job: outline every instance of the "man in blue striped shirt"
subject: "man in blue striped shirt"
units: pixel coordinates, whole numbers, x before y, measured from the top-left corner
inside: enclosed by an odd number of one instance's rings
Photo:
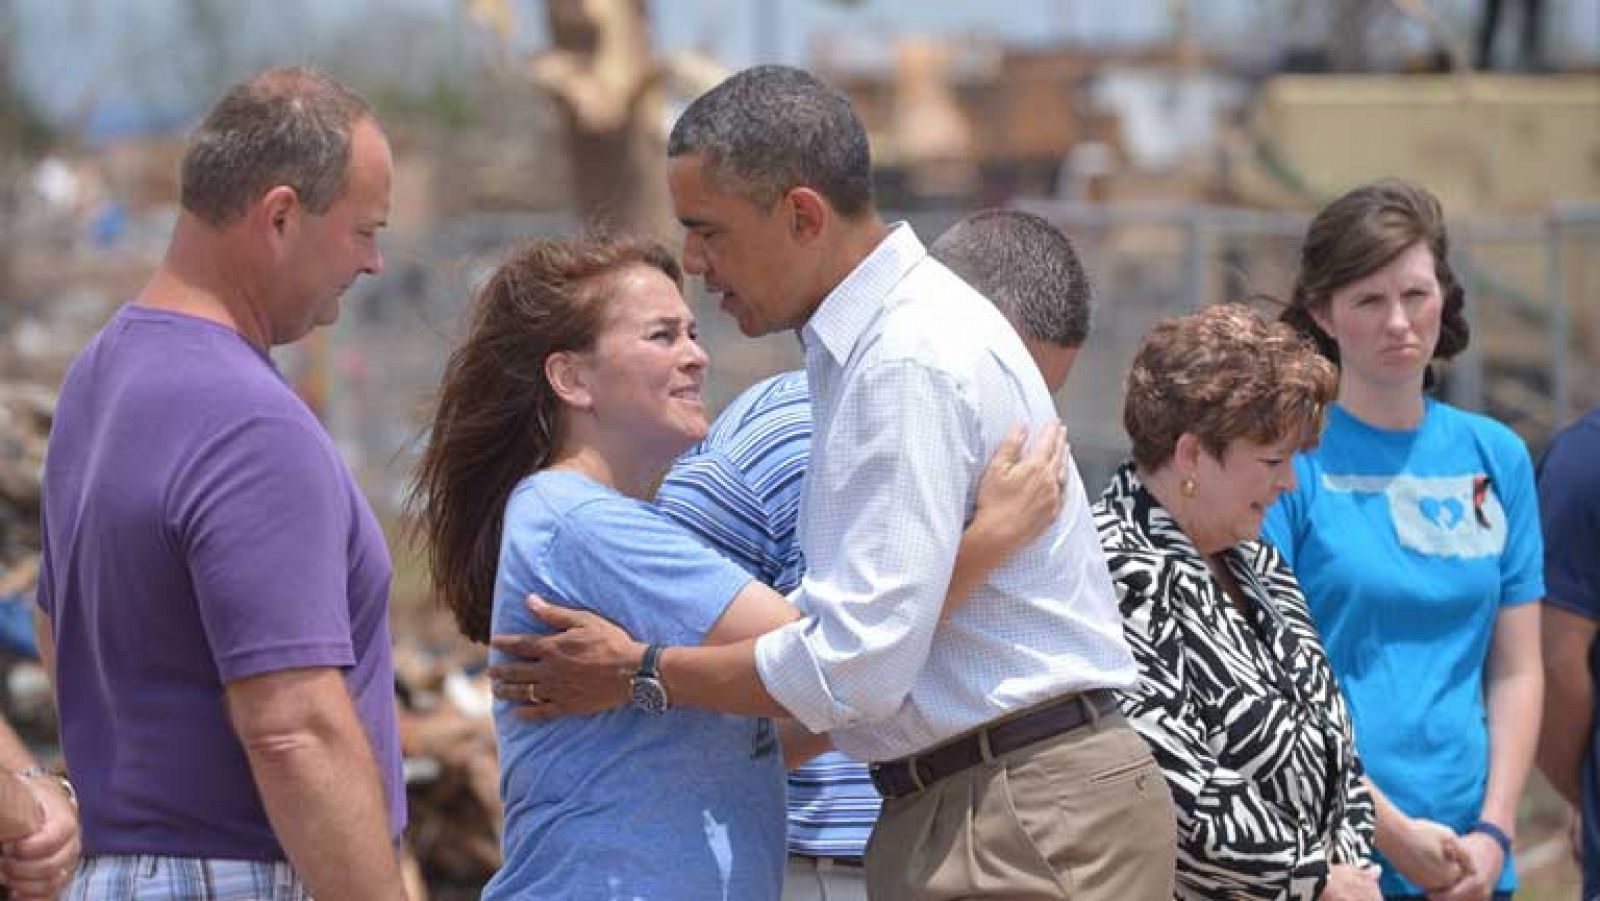
[[[669,516],[777,591],[788,593],[798,586],[805,566],[796,532],[802,485],[810,450],[812,415],[805,371],[795,370],[761,381],[730,404],[712,425],[706,438],[676,463],[663,482],[656,502]],[[1064,382],[1089,326],[1089,285],[1069,240],[1044,219],[1016,211],[990,210],[973,215],[950,229],[931,246],[930,253],[995,303],[1020,334],[1052,393]],[[838,752],[829,752],[794,770],[789,777],[788,818],[789,865],[784,888],[784,901],[866,899],[866,884],[861,864],[880,803],[865,766]]]

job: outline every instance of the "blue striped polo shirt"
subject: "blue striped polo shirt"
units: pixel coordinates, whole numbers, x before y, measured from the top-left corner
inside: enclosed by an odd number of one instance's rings
[[[787,594],[798,586],[805,566],[796,532],[802,484],[809,456],[812,425],[810,397],[804,371],[792,371],[763,380],[739,396],[716,418],[705,439],[676,462],[661,486],[656,502],[671,518],[775,590]],[[788,848],[791,853],[816,857],[861,858],[881,803],[863,764],[832,751],[791,772],[788,781]]]

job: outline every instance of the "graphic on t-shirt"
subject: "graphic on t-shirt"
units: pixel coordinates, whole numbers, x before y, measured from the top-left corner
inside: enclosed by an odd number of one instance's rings
[[[1498,555],[1504,550],[1507,535],[1506,515],[1489,476],[1480,473],[1445,477],[1391,476],[1322,475],[1324,489],[1335,492],[1381,494],[1386,497],[1392,522],[1401,545],[1416,552],[1441,557],[1475,558]]]

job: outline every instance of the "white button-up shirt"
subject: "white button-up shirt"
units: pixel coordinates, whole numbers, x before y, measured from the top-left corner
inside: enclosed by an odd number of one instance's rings
[[[801,543],[809,568],[794,600],[808,616],[757,640],[757,668],[768,691],[810,730],[832,732],[836,747],[864,760],[886,760],[914,753],[1002,715],[1072,691],[1132,686],[1137,674],[1076,466],[1069,473],[1067,504],[1053,527],[995,570],[946,623],[938,622],[964,525],[972,514],[979,477],[1012,425],[1026,420],[1034,432],[1057,420],[1051,397],[1017,334],[992,304],[928,254],[909,226],[901,224],[827,296],[802,331],[816,426],[801,510]]]

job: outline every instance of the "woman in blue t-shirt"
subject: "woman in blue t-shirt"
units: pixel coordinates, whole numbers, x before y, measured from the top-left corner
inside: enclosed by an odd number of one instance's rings
[[[414,495],[436,588],[468,638],[487,642],[490,633],[548,632],[524,607],[529,593],[599,613],[650,644],[719,644],[752,638],[797,616],[784,599],[682,530],[646,501],[669,464],[708,430],[701,393],[708,364],[671,255],[656,244],[619,240],[540,241],[517,253],[490,276],[476,303],[470,334],[449,360]],[[645,656],[632,704],[547,722],[526,721],[505,701],[495,711],[505,815],[502,868],[485,889],[484,898],[777,899],[785,863],[783,754],[768,720],[668,707]],[[1020,459],[1020,436],[1013,436],[979,486],[979,512],[964,537],[951,589],[953,597],[1045,527],[1060,508],[1061,434]]]
[[[1431,192],[1407,181],[1385,180],[1359,187],[1322,210],[1310,225],[1301,256],[1301,273],[1285,319],[1311,337],[1340,368],[1339,392],[1319,448],[1296,459],[1298,489],[1282,496],[1265,528],[1298,575],[1354,716],[1359,750],[1378,804],[1376,843],[1386,860],[1382,888],[1388,897],[1481,898],[1507,896],[1517,886],[1510,853],[1517,806],[1534,755],[1542,691],[1538,634],[1542,549],[1532,468],[1522,440],[1492,419],[1453,408],[1428,396],[1430,360],[1454,358],[1469,342],[1461,286],[1450,268],[1443,212]]]

